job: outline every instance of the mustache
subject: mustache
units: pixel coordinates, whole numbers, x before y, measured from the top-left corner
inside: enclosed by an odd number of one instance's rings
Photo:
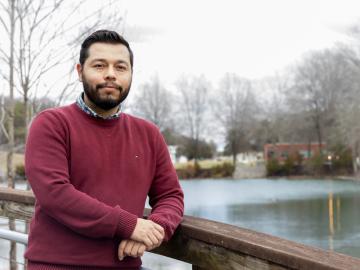
[[[123,89],[121,86],[114,83],[103,83],[101,84],[97,84],[96,86],[96,90],[107,87],[112,87],[120,91],[124,90]]]

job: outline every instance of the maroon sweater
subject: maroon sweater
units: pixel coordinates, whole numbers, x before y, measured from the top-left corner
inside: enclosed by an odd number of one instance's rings
[[[152,211],[149,218],[162,226],[165,230],[165,242],[169,239],[180,222],[183,214],[183,193],[181,189],[164,140],[156,126],[145,121],[123,113],[119,118],[108,120],[94,118],[83,112],[76,104],[48,110],[41,113],[33,120],[26,143],[25,164],[26,174],[36,197],[35,213],[30,225],[29,242],[25,257],[31,262],[59,265],[57,269],[66,269],[59,266],[85,266],[108,269],[114,268],[121,269],[138,268],[142,261],[138,258],[125,257],[123,261],[118,261],[117,252],[119,242],[130,237],[135,227],[137,217],[142,217],[145,202],[148,195]],[[32,269],[46,269],[33,266]]]

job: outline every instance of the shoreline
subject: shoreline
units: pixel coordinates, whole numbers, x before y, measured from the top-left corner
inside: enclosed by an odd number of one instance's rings
[[[299,175],[297,176],[275,176],[250,178],[239,178],[225,177],[221,178],[217,177],[211,178],[212,177],[206,178],[180,178],[178,179],[182,181],[193,180],[215,180],[213,181],[220,180],[262,180],[266,179],[271,180],[283,179],[294,180],[312,180],[316,179],[325,180],[337,180],[356,181],[360,181],[360,175],[359,177],[353,176],[336,175],[332,176],[328,175],[323,176],[319,175],[311,175],[313,176],[305,175]]]
[[[338,176],[334,179],[341,180],[345,180],[356,181],[360,181],[360,175],[359,177],[353,176]]]

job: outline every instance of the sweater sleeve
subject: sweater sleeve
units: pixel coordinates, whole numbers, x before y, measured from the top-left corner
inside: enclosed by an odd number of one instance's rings
[[[93,238],[112,238],[116,236],[123,238],[129,238],[135,227],[138,217],[122,209],[118,206],[112,207],[76,189],[71,183],[69,173],[69,152],[68,133],[64,119],[51,110],[39,114],[32,122],[26,144],[25,159],[25,169],[27,178],[35,195],[38,206],[40,206],[42,211],[60,223],[78,233]]]
[[[177,175],[172,163],[167,146],[161,134],[159,133],[157,141],[156,164],[155,175],[149,193],[149,203],[152,208],[151,213],[148,218],[149,219],[157,223],[163,227],[165,231],[165,241],[169,240],[182,219],[184,210],[184,200],[183,202],[184,195],[179,183]]]

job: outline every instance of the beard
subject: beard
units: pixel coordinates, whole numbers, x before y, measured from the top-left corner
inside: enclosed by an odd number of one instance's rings
[[[93,104],[102,109],[106,111],[110,110],[116,107],[117,106],[127,98],[131,85],[131,80],[129,86],[125,89],[122,87],[113,83],[110,84],[115,87],[116,90],[120,92],[120,94],[118,98],[114,98],[110,95],[107,95],[105,98],[100,96],[99,89],[103,88],[107,85],[109,85],[109,83],[104,83],[95,85],[95,87],[91,86],[83,76],[83,88],[86,95]]]

